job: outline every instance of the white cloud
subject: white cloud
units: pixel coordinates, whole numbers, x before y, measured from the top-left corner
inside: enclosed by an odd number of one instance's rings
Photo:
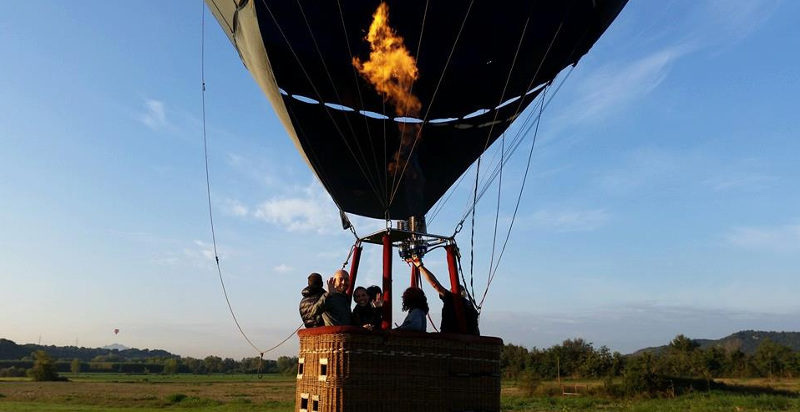
[[[276,181],[275,177],[275,162],[269,159],[261,158],[255,158],[233,153],[226,153],[225,158],[227,164],[239,173],[248,178],[256,181],[265,186],[269,187],[275,185]]]
[[[783,0],[711,0],[704,3],[705,8],[699,16],[702,20],[696,21],[697,27],[701,28],[701,36],[708,42],[723,44],[737,41],[747,36],[767,21],[773,14]]]
[[[329,220],[322,217],[328,213],[318,202],[312,199],[304,198],[284,198],[270,200],[261,204],[254,213],[255,217],[271,223],[279,224],[285,227],[289,231],[312,231],[323,232],[329,224]]]
[[[782,0],[711,0],[695,5],[679,5],[679,9],[685,7],[685,13],[675,10],[670,10],[671,19],[659,15],[664,30],[649,30],[652,37],[649,41],[672,39],[670,44],[654,45],[646,49],[657,52],[621,63],[617,62],[594,68],[590,67],[585,79],[575,86],[577,98],[569,99],[575,102],[553,122],[555,131],[576,123],[597,121],[622,112],[632,104],[650,94],[668,77],[672,67],[679,59],[691,53],[709,49],[726,47],[749,35],[769,20],[780,4]],[[638,40],[637,43],[646,44],[649,40]],[[622,53],[624,48],[620,47],[617,52]]]
[[[300,196],[271,199],[262,203],[251,214],[256,218],[271,223],[280,225],[290,232],[302,232],[313,231],[319,233],[329,233],[340,227],[340,222],[336,207],[318,183],[315,183],[301,190]]]
[[[659,85],[667,76],[673,62],[688,51],[686,47],[670,47],[649,55],[623,66],[616,64],[609,64],[596,70],[580,84],[576,88],[581,97],[570,108],[566,117],[572,122],[585,122],[598,120],[621,111],[633,102],[647,95]]]
[[[603,189],[615,194],[622,195],[631,193],[645,186],[652,188],[659,186],[663,189],[670,186],[670,182],[680,181],[686,176],[696,172],[696,168],[691,166],[700,162],[694,162],[692,158],[685,155],[682,156],[671,152],[653,148],[642,148],[633,151],[616,169],[612,170],[596,179],[596,184]]]
[[[750,250],[769,251],[783,253],[800,251],[800,224],[787,224],[789,225],[766,227],[743,227],[735,228],[727,235],[726,239],[730,244]]]
[[[239,200],[233,199],[229,199],[225,201],[225,211],[230,214],[234,216],[243,217],[247,216],[249,213],[249,208],[241,203]]]
[[[741,191],[754,191],[763,189],[768,186],[776,183],[779,179],[763,172],[768,166],[758,159],[747,158],[734,162],[727,161],[721,164],[716,164],[711,172],[711,177],[704,182],[711,187],[714,191],[723,192],[736,190]]]
[[[197,268],[208,269],[215,265],[215,257],[213,245],[199,240],[195,240],[192,246],[183,247],[180,251],[166,251],[151,259],[151,262],[161,265],[174,266],[189,266]],[[219,253],[221,259],[224,253]]]
[[[558,211],[542,210],[535,212],[532,216],[533,224],[552,228],[557,231],[562,232],[589,231],[599,228],[607,224],[610,219],[607,211],[600,209],[595,210],[573,211]]]
[[[762,174],[743,174],[739,173],[728,176],[719,176],[708,180],[707,182],[713,189],[713,190],[721,192],[735,190],[757,190],[777,180],[775,177]]]
[[[161,129],[167,125],[164,103],[160,101],[151,99],[145,99],[145,113],[140,116],[140,120],[146,125],[152,129],[157,130]]]
[[[275,272],[283,274],[288,273],[294,270],[294,268],[286,264],[282,264],[275,266],[273,269]]]

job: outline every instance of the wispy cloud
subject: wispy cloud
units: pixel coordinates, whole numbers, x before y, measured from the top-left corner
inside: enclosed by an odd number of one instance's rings
[[[622,195],[629,194],[645,186],[652,187],[661,186],[662,190],[671,181],[678,181],[691,170],[696,168],[686,167],[693,163],[690,156],[683,156],[664,150],[653,148],[642,148],[631,152],[625,160],[619,164],[617,168],[597,177],[594,182],[602,189],[615,194]]]
[[[556,231],[561,232],[592,231],[599,228],[607,224],[610,219],[609,215],[605,210],[599,209],[594,210],[572,211],[563,211],[541,210],[534,213],[530,218],[534,225],[552,228]]]
[[[683,47],[669,47],[624,65],[616,64],[611,64],[596,70],[575,88],[581,96],[568,110],[568,116],[572,122],[591,122],[622,111],[633,102],[644,97],[660,85],[667,76],[672,63],[688,51]]]
[[[715,191],[719,192],[723,192],[735,190],[758,191],[779,182],[779,178],[764,172],[767,167],[764,163],[758,159],[749,158],[734,162],[727,162],[723,164],[717,164],[710,173],[710,176],[704,183],[709,186]]]
[[[698,20],[694,21],[699,29],[699,33],[710,46],[731,44],[749,35],[768,20],[776,11],[782,0],[712,0],[702,3],[701,14],[697,15]]]
[[[735,190],[757,190],[778,181],[775,177],[763,174],[745,174],[739,173],[734,175],[724,176],[716,176],[706,181],[706,183],[710,185],[714,191],[719,191],[721,192]]]
[[[256,218],[271,223],[283,226],[285,230],[293,232],[306,232],[329,233],[339,226],[339,219],[337,209],[319,184],[316,182],[303,190],[300,195],[292,197],[284,197],[267,200],[256,207],[251,216]]]
[[[800,224],[789,224],[781,226],[761,227],[742,227],[734,228],[726,237],[727,242],[733,245],[747,249],[762,251],[768,251],[782,253],[789,253],[800,252]]]
[[[283,274],[293,272],[294,268],[286,264],[282,264],[275,266],[273,269],[275,272]]]
[[[227,199],[224,203],[224,211],[229,214],[240,217],[244,217],[249,215],[250,211],[248,207],[238,200],[234,199]]]
[[[241,154],[231,153],[226,153],[225,160],[228,165],[242,175],[257,182],[262,185],[267,186],[273,186],[276,182],[275,164],[274,160],[263,158],[255,158]]]
[[[769,20],[780,4],[782,0],[711,0],[697,5],[674,2],[664,8],[662,13],[647,33],[634,38],[638,44],[620,46],[618,53],[647,44],[646,50],[656,52],[627,58],[620,56],[616,61],[600,67],[590,67],[583,78],[575,85],[573,93],[579,97],[568,99],[574,103],[552,121],[554,130],[567,128],[574,124],[597,122],[622,113],[633,104],[652,93],[668,78],[672,68],[684,57],[693,53],[724,48],[746,37]]]
[[[140,116],[140,120],[146,125],[153,130],[160,130],[167,126],[166,111],[164,103],[160,101],[152,99],[146,99],[144,103],[145,112]]]
[[[187,246],[177,251],[165,251],[154,257],[150,261],[156,264],[171,266],[182,266],[208,269],[215,264],[215,257],[213,245],[199,240],[194,240],[191,246]],[[219,252],[220,259],[228,255],[225,253]]]

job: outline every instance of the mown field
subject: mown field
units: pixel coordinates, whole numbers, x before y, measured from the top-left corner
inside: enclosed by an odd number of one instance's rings
[[[26,379],[0,378],[0,412],[31,411],[158,411],[171,409],[193,411],[292,411],[294,407],[294,378],[269,375],[260,379],[251,375],[178,375],[172,376],[150,375],[83,374],[69,377],[70,382],[32,382]],[[601,382],[581,382],[577,388],[578,396],[561,396],[561,388],[553,382],[544,383],[533,396],[529,396],[512,382],[503,382],[501,410],[508,411],[695,411],[800,411],[800,379],[766,380],[726,380],[726,383],[742,390],[722,392],[707,392],[699,391],[673,398],[617,400],[587,395],[592,387],[601,386]],[[777,395],[775,390],[786,391]],[[569,391],[576,392],[573,386]]]

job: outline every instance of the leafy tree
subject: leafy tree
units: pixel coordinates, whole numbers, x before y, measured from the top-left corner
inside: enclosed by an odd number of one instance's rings
[[[295,357],[280,356],[277,360],[277,365],[279,373],[286,375],[289,375],[295,373],[299,359]]]
[[[526,369],[525,371],[521,373],[519,378],[516,383],[516,385],[527,397],[532,397],[541,384],[541,377],[534,371],[530,369]]]
[[[774,342],[770,338],[765,338],[758,346],[754,355],[754,360],[757,366],[763,375],[771,378],[775,375],[782,376],[784,371],[784,365],[790,365],[791,351],[789,348]]]
[[[163,372],[165,374],[172,375],[176,373],[177,373],[178,367],[178,363],[177,359],[173,358],[172,358],[165,360]]]
[[[623,376],[623,386],[625,391],[630,395],[639,395],[652,396],[656,395],[664,386],[663,380],[660,375],[656,374],[654,370],[655,362],[655,357],[649,353],[644,354],[631,360],[626,367]]]
[[[71,372],[76,375],[81,371],[81,363],[80,359],[76,358],[72,360],[71,365]]]
[[[182,358],[182,363],[187,366],[188,369],[194,374],[201,374],[206,372],[205,366],[202,360],[190,357]]]
[[[32,368],[27,371],[28,376],[32,378],[35,381],[57,381],[62,380],[57,373],[54,360],[43,350],[38,350],[32,354],[34,360],[34,364]]]
[[[501,369],[506,377],[509,378],[517,379],[520,373],[526,369],[526,364],[529,357],[529,351],[524,347],[511,344],[508,344],[503,347],[501,354]]]
[[[222,358],[215,356],[207,356],[203,361],[204,366],[207,373],[220,373],[224,371],[224,364]]]
[[[229,373],[236,371],[236,370],[238,366],[237,362],[234,359],[230,358],[224,358],[222,362],[224,372]]]

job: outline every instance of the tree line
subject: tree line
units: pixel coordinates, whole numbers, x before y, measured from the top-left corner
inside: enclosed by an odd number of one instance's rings
[[[800,376],[800,352],[766,338],[761,341],[752,353],[746,353],[739,349],[732,349],[719,345],[702,348],[699,342],[678,334],[665,348],[628,355],[612,352],[605,345],[596,350],[591,343],[580,338],[564,340],[562,344],[546,349],[528,348],[506,343],[501,354],[501,367],[504,378],[515,380],[532,392],[544,380],[604,380],[604,392],[611,394],[643,394],[658,395],[669,392],[673,395],[684,390],[714,387],[716,378],[791,378]]]

